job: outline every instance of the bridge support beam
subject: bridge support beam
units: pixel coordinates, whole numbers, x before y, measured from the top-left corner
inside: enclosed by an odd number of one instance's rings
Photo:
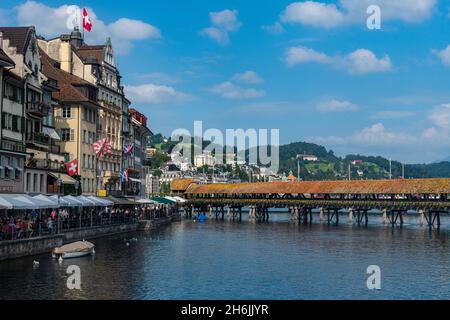
[[[425,218],[430,229],[434,228],[440,229],[441,223],[440,214],[445,212],[443,211],[434,211],[430,210],[429,212],[428,210],[428,214],[425,214]]]
[[[353,222],[353,208],[349,208],[348,211],[348,222],[351,223]]]
[[[365,226],[369,225],[368,224],[368,210],[366,209],[358,209],[356,210],[357,214],[357,224],[360,225],[364,222]]]
[[[322,222],[323,220],[323,208],[318,209],[320,210],[319,213],[319,221]]]
[[[339,222],[339,210],[337,209],[331,209],[327,208],[327,223],[330,224],[334,221],[335,224],[338,224]]]
[[[398,224],[401,226],[403,226],[404,222],[404,215],[406,214],[406,210],[402,209],[398,210],[388,210],[387,212],[387,216],[389,223],[393,226],[397,225]]]
[[[231,221],[233,217],[232,214],[231,209],[232,208],[228,206],[227,209],[227,221]]]
[[[424,216],[424,210],[421,209],[418,211],[419,215],[419,225],[422,226],[423,226],[425,217]]]
[[[296,224],[298,224],[300,219],[298,212],[298,208],[296,207],[289,207],[290,217],[290,219],[291,223]]]
[[[212,205],[208,205],[208,209],[209,213],[208,212],[208,216],[211,220],[213,217],[213,209]]]
[[[254,223],[255,221],[254,222],[253,210],[253,206],[250,205],[249,207],[248,220],[250,223]]]
[[[388,219],[387,214],[387,209],[385,209],[387,208],[383,209],[383,214],[382,218],[383,220],[383,224],[387,224]]]

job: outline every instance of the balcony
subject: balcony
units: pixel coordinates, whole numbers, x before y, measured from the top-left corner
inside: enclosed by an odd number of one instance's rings
[[[1,143],[1,147],[2,149],[15,152],[26,153],[26,147],[23,143],[6,140],[2,140]]]
[[[27,160],[26,167],[28,168],[45,169],[53,171],[61,172],[65,172],[66,170],[64,162],[53,160],[39,159],[31,158]]]
[[[46,134],[39,132],[33,132],[35,133],[27,134],[26,143],[28,144],[32,144],[37,145],[41,147],[45,147],[48,148],[50,140],[50,137]]]
[[[27,114],[32,115],[38,116],[40,117],[47,116],[51,107],[49,104],[47,104],[40,102],[27,102],[26,106],[26,110]]]

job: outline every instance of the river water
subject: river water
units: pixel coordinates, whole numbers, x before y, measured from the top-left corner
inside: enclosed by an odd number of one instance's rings
[[[378,217],[371,217],[368,228],[349,224],[342,217],[339,226],[322,224],[317,222],[307,226],[295,226],[288,222],[289,216],[285,214],[273,214],[269,223],[259,224],[225,222],[212,220],[202,223],[184,220],[173,224],[153,233],[130,233],[92,240],[96,247],[95,256],[62,261],[61,265],[47,254],[0,262],[0,299],[450,299],[450,220],[446,217],[442,219],[443,227],[438,231],[418,226],[417,218],[408,218],[402,228],[383,225]],[[69,265],[78,265],[81,271],[81,290],[69,290],[66,285],[68,275],[65,271]],[[381,290],[371,290],[367,288],[367,269],[368,265],[378,265],[381,271]],[[39,261],[39,267],[33,267],[34,260]]]

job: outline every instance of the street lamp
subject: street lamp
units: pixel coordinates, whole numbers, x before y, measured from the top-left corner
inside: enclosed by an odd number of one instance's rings
[[[58,174],[57,184],[58,192],[58,213],[57,217],[58,221],[57,225],[58,229],[58,234],[60,230],[60,198],[62,182],[61,176],[62,175]]]
[[[79,193],[80,181],[76,180],[75,179],[75,184],[76,194],[78,197]]]

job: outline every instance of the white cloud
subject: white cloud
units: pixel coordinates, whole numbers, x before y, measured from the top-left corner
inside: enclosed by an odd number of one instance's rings
[[[387,131],[382,123],[376,123],[369,127],[364,128],[347,137],[338,137],[334,136],[322,137],[310,137],[306,140],[324,144],[348,145],[365,146],[383,146],[388,147],[388,146],[409,144],[417,142],[417,139],[413,136],[403,133]]]
[[[434,54],[439,57],[443,65],[444,64],[446,66],[450,66],[450,45],[448,45],[445,49],[441,50],[433,50]]]
[[[255,72],[253,71],[246,71],[243,73],[239,73],[234,75],[232,79],[237,82],[252,84],[264,83],[264,79]]]
[[[383,20],[397,20],[409,23],[419,23],[431,17],[436,7],[437,1],[435,0],[339,0],[340,5],[346,13],[346,19],[350,22],[356,22],[365,21],[367,16],[366,10],[369,5],[377,5],[380,7]]]
[[[113,23],[108,26],[108,27],[111,32],[113,37],[121,38],[125,38],[129,40],[143,40],[149,38],[160,38],[161,36],[159,29],[142,21],[125,18],[121,18]]]
[[[450,104],[443,104],[433,108],[431,112],[429,113],[428,118],[431,122],[432,126],[424,130],[422,134],[422,138],[426,140],[428,143],[435,144],[441,147],[444,145],[450,145]]]
[[[285,23],[292,24],[297,24],[328,29],[345,25],[358,23],[364,25],[367,18],[367,8],[371,5],[377,5],[380,7],[383,21],[397,20],[409,23],[418,23],[430,18],[436,8],[437,0],[339,0],[335,5],[317,1],[311,1],[295,2],[288,5],[280,16],[280,20]]]
[[[200,34],[216,42],[220,45],[225,46],[229,44],[229,32],[235,32],[241,27],[242,23],[237,18],[238,14],[238,10],[231,10],[227,9],[219,12],[210,12],[209,14],[212,26],[205,28],[201,30]]]
[[[296,47],[291,47],[287,49],[285,57],[285,62],[291,67],[298,64],[311,63],[327,64],[337,68],[346,70],[349,74],[363,74],[391,71],[392,65],[390,58],[386,55],[381,58],[377,58],[373,52],[367,49],[359,49],[345,56],[329,56],[325,54],[303,46],[298,46]]]
[[[429,115],[429,119],[437,126],[444,129],[450,130],[450,104],[444,104],[433,108]]]
[[[120,54],[126,54],[132,47],[132,42],[137,40],[152,39],[159,39],[161,36],[159,29],[147,23],[137,20],[126,18],[121,18],[112,23],[107,24],[98,18],[94,10],[87,8],[93,27],[92,32],[85,32],[86,42],[94,44],[104,43],[107,37],[111,37],[115,48],[116,52]],[[59,7],[50,7],[44,4],[33,1],[28,1],[16,7],[17,13],[17,21],[19,25],[32,25],[36,26],[37,32],[42,35],[48,37],[53,37],[63,33],[71,32],[66,25],[74,10],[80,10],[80,7],[73,5],[63,5]]]
[[[201,31],[201,35],[205,36],[214,41],[218,43],[219,45],[224,46],[228,45],[230,41],[229,40],[228,32],[225,31],[214,27],[207,27],[209,28],[205,28]]]
[[[220,12],[210,12],[210,19],[212,24],[217,27],[226,31],[237,31],[240,27],[243,24],[237,19],[238,11],[236,10],[231,10],[227,9]]]
[[[157,104],[166,103],[170,103],[190,101],[193,97],[185,93],[177,91],[173,87],[169,86],[161,85],[157,85],[151,83],[134,86],[125,86],[125,90],[128,97],[135,103]]]
[[[285,30],[281,23],[277,21],[274,24],[270,25],[265,25],[261,27],[263,30],[267,32],[275,35],[284,33],[285,31]]]
[[[281,21],[285,23],[298,23],[315,27],[332,28],[342,24],[344,17],[342,13],[338,10],[334,4],[328,4],[311,1],[306,1],[304,2],[296,2],[287,6],[284,12],[281,16]]]
[[[385,56],[381,58],[377,58],[375,54],[371,51],[366,49],[358,49],[345,57],[343,63],[344,67],[351,73],[360,74],[384,72],[391,70],[392,66],[389,56],[385,55]]]
[[[348,101],[340,101],[332,99],[333,100],[325,101],[321,102],[316,105],[316,109],[320,112],[355,112],[360,110],[359,106]]]
[[[332,58],[329,57],[325,54],[321,53],[309,48],[301,46],[293,47],[288,48],[285,58],[286,63],[290,66],[293,66],[298,64],[314,62],[316,63],[327,64],[332,62]]]
[[[233,100],[246,99],[251,99],[263,97],[266,95],[265,91],[252,88],[243,88],[238,86],[228,81],[221,83],[212,87],[207,90],[212,93],[218,95],[224,98]]]

